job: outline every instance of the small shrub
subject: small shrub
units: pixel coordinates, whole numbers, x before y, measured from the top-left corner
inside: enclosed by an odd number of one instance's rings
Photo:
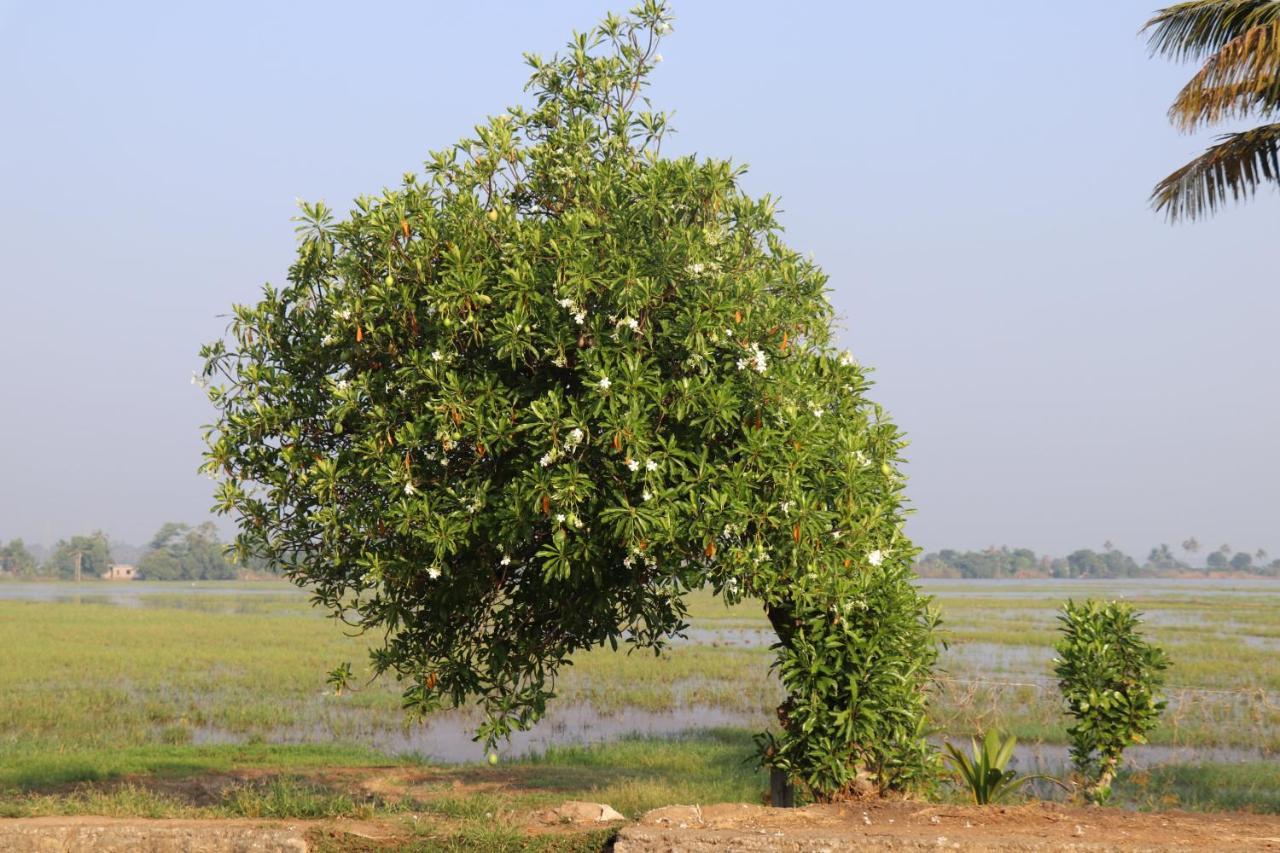
[[[1059,617],[1063,636],[1056,646],[1055,670],[1068,713],[1076,722],[1068,728],[1074,766],[1084,779],[1086,796],[1095,803],[1107,800],[1124,751],[1129,745],[1145,743],[1147,734],[1155,727],[1166,702],[1156,696],[1169,661],[1161,648],[1146,641],[1139,631],[1141,621],[1131,605],[1117,602],[1103,603],[1091,600],[1078,604],[1068,600]]]
[[[1015,771],[1005,769],[1016,745],[1016,737],[1011,734],[1006,737],[993,728],[987,732],[981,743],[976,739],[971,739],[972,760],[949,742],[944,745],[944,760],[956,770],[978,806],[997,802],[1026,783],[1036,779],[1045,779],[1061,785],[1051,777],[1036,775],[1018,777]]]

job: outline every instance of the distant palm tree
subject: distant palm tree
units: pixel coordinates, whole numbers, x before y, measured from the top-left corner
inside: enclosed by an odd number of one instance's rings
[[[1169,112],[1171,121],[1185,132],[1222,121],[1254,115],[1268,120],[1280,113],[1280,2],[1276,0],[1189,0],[1160,10],[1145,26],[1151,50],[1177,61],[1189,60],[1204,61],[1201,68],[1177,96]],[[1223,135],[1205,152],[1162,180],[1151,194],[1152,205],[1171,220],[1199,218],[1214,212],[1227,201],[1251,197],[1263,181],[1280,182],[1280,123],[1268,123],[1240,132]]]

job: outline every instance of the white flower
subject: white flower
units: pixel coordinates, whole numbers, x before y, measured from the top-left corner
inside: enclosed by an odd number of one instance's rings
[[[579,311],[574,314],[573,317],[574,320],[577,325],[584,325],[586,316],[585,312]]]
[[[879,549],[871,551],[867,558],[868,563],[872,566],[878,566],[882,564],[884,557],[883,553]]]
[[[658,464],[654,459],[650,458],[651,459],[646,460],[645,465],[646,470],[651,472],[658,470]]]
[[[639,468],[639,462],[632,458],[628,458],[626,462],[627,467],[633,472],[637,471]]]
[[[510,557],[504,555],[500,561],[500,565],[505,566],[510,565],[511,561]]]
[[[832,530],[831,535],[833,539],[838,541],[842,536],[842,531],[838,530]]]
[[[839,361],[840,365],[845,366],[850,366],[854,363],[852,355],[847,349],[840,354]]]
[[[694,263],[687,266],[686,270],[690,275],[695,276],[701,275],[706,267],[701,263]]]
[[[821,418],[824,413],[824,409],[819,406],[813,406],[811,410],[814,417],[817,418]]]
[[[439,578],[441,573],[438,567],[432,566],[427,569],[427,574],[429,578],[433,580]]]
[[[870,461],[866,455],[862,450],[859,450],[854,452],[854,458],[858,463],[859,465],[864,467],[870,464]]]
[[[566,521],[566,516],[561,513],[556,513],[555,519],[558,524],[562,524]]]
[[[570,298],[562,298],[557,302],[562,308],[570,309],[574,307],[574,301]]]
[[[348,380],[342,379],[334,383],[336,388],[339,390],[346,390],[350,384]]]
[[[751,359],[753,368],[759,373],[763,375],[766,371],[767,367],[767,356],[760,348],[758,344],[752,342],[751,347],[753,353]]]
[[[652,499],[652,495],[646,488],[642,493],[642,500],[646,502]]]
[[[571,447],[575,447],[580,444],[584,437],[584,433],[582,429],[576,427],[570,431],[566,440],[566,446]]]
[[[733,594],[737,594],[739,587],[739,583],[736,578],[730,578],[725,585],[725,590],[732,595]]]
[[[656,53],[653,58],[655,64],[663,62],[664,56],[660,53]]]
[[[351,313],[349,309],[343,309],[336,312],[335,313],[338,318],[344,320],[349,320],[351,317]]]
[[[404,489],[404,494],[411,496],[417,493],[417,490],[411,482],[405,484]]]
[[[443,360],[443,354],[438,350],[433,350],[431,354],[432,360],[438,362]]]
[[[556,459],[554,450],[543,455],[540,460],[541,467],[549,467]]]
[[[600,379],[598,383],[598,387],[602,390],[608,390],[611,386],[611,382],[610,380],[606,375]]]
[[[622,562],[625,567],[630,568],[634,562],[634,558],[629,554]]]
[[[784,516],[789,516],[790,510],[793,502],[789,501],[782,501],[780,504],[780,509]]]
[[[739,358],[736,363],[738,371],[744,370],[747,366],[747,359]]]

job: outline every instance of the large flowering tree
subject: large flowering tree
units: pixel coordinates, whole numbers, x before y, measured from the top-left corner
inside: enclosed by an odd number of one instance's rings
[[[778,635],[776,668],[788,692],[777,731],[760,737],[762,759],[828,798],[869,776],[885,787],[910,787],[931,765],[923,739],[924,690],[935,655],[932,611],[909,581],[914,548],[902,535],[900,433],[868,399],[865,370],[830,346],[832,314],[821,270],[781,243],[772,200],[744,196],[730,162],[658,155],[668,118],[640,98],[670,16],[662,2],[649,0],[626,18],[611,16],[549,61],[531,55],[533,102],[477,126],[474,137],[431,155],[422,176],[407,174],[401,187],[359,200],[342,222],[321,203],[302,206],[299,252],[285,287],[267,289],[258,305],[237,306],[227,338],[203,349],[217,420],[208,433],[207,470],[220,477],[219,509],[238,516],[242,554],[270,561],[313,590],[316,602],[375,638],[371,665],[404,681],[406,705],[419,712],[477,702],[487,715],[478,735],[492,741],[541,717],[559,671],[577,651],[607,643],[657,648],[685,625],[684,592],[708,584],[732,603],[748,595],[761,600]]]

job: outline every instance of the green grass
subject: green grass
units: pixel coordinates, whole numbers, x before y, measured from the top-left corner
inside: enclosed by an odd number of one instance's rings
[[[213,584],[230,594],[201,596],[180,585],[144,597],[141,607],[118,607],[95,595],[58,603],[0,600],[0,645],[7,653],[0,675],[0,791],[17,792],[29,806],[43,796],[61,797],[66,809],[178,812],[193,805],[165,801],[163,790],[129,788],[135,779],[160,780],[258,767],[303,779],[320,768],[409,762],[376,747],[404,729],[398,685],[389,680],[337,697],[324,686],[325,672],[344,659],[363,667],[365,645],[310,608],[304,595],[283,583]],[[661,657],[597,650],[579,655],[560,679],[550,713],[577,705],[600,715],[716,708],[735,720],[735,729],[672,741],[626,740],[605,747],[552,749],[545,757],[501,766],[528,781],[524,795],[503,791],[487,810],[529,806],[540,798],[574,792],[630,812],[664,801],[756,800],[764,786],[758,773],[740,763],[752,753],[748,732],[768,726],[782,691],[768,670],[771,655],[765,646],[688,643]],[[1248,597],[1214,593],[1217,586],[1168,588],[1156,582],[1122,587],[1151,619],[1150,632],[1171,654],[1170,685],[1227,692],[1169,691],[1174,702],[1151,741],[1168,746],[1280,751],[1280,585],[1255,587]],[[1065,733],[1050,669],[1060,597],[1112,596],[1118,587],[1077,582],[1069,585],[1028,585],[1005,597],[999,584],[943,588],[939,597],[948,639],[933,708],[934,729],[954,740],[997,724],[1026,742],[1063,743]],[[1172,766],[1137,775],[1128,802],[1145,805],[1176,794],[1186,806],[1277,809],[1273,780],[1257,765],[1205,765],[1198,771]],[[201,804],[242,814],[368,809],[368,803],[342,804],[321,790],[242,791],[240,804]],[[688,599],[694,626],[701,631],[768,630],[763,614],[749,602],[729,609],[705,592]],[[470,794],[454,804],[442,797],[424,812],[466,828],[487,801]],[[80,783],[98,786],[69,798],[65,789]]]

